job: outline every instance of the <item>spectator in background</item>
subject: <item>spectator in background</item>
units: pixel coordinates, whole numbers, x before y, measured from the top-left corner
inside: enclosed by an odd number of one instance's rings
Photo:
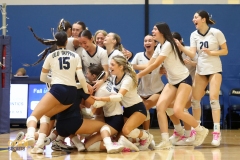
[[[26,69],[24,68],[19,68],[14,76],[26,76]]]

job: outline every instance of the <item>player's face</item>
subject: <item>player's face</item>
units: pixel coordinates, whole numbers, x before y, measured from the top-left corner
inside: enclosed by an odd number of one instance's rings
[[[73,23],[72,30],[72,37],[77,38],[82,30],[83,30],[81,25],[75,23],[74,25]]]
[[[120,71],[121,73],[122,68],[121,70],[122,67],[118,65],[114,59],[112,59],[110,63],[109,69],[111,74],[113,75],[117,75]]]
[[[152,31],[153,39],[159,41],[159,39],[161,36],[161,34],[156,26],[154,26]]]
[[[104,44],[103,44],[105,37],[102,33],[98,33],[96,36],[96,45],[101,46],[99,47],[104,47]]]
[[[87,70],[86,73],[86,75],[85,75],[87,79],[91,82],[95,80],[96,76],[92,74],[91,74],[89,70]]]
[[[144,48],[147,50],[145,51],[151,52],[149,51],[154,51],[154,46],[155,48],[156,43],[153,38],[153,36],[147,35],[146,37],[145,35],[144,42]]]
[[[195,13],[192,21],[193,21],[194,24],[197,30],[199,30],[204,22],[205,20],[205,18],[200,17],[198,13]]]
[[[114,37],[113,39],[113,35],[114,34],[111,33],[107,34],[107,36],[105,38],[103,43],[105,46],[109,44],[112,44],[114,40],[113,41]]]
[[[85,49],[87,51],[89,51],[90,48],[93,44],[92,40],[90,40],[86,37],[80,37],[79,40],[79,45]]]

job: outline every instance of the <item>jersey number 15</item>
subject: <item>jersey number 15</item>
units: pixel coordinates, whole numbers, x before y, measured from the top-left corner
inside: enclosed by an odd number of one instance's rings
[[[69,61],[70,57],[60,57],[59,59],[58,57],[60,70],[64,69],[67,70],[70,68],[70,64]]]

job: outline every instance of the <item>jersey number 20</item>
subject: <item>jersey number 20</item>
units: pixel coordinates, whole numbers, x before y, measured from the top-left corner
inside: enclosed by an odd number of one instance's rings
[[[69,61],[70,57],[62,57],[58,58],[59,62],[60,70],[64,69],[67,70],[70,68],[70,64]]]
[[[201,50],[204,46],[204,48],[208,48],[209,46],[208,45],[208,41],[203,41],[205,42],[200,42],[200,48]]]

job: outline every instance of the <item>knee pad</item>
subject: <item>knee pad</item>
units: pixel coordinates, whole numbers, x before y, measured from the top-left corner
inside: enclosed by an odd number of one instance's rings
[[[111,136],[111,131],[109,126],[108,125],[104,125],[100,130],[100,132],[104,131],[108,131]]]
[[[184,108],[184,112],[187,113],[189,113],[188,109]]]
[[[136,138],[139,136],[140,132],[140,130],[136,128],[137,129],[132,130],[127,136],[126,134],[127,137]]]
[[[168,108],[167,107],[166,112],[169,117],[173,115],[174,115],[174,113],[173,108]]]
[[[220,110],[221,108],[220,107],[219,100],[211,100],[210,103],[212,110]]]
[[[146,121],[150,120],[150,113],[148,109],[147,112],[147,116],[145,120]]]
[[[38,121],[36,117],[34,116],[30,116],[27,118],[26,125],[27,125],[29,121],[35,121],[37,124]]]
[[[192,99],[191,102],[192,109],[200,109],[201,107],[200,102],[201,101]]]
[[[40,124],[43,123],[48,123],[49,125],[50,119],[51,118],[44,115],[40,118]]]
[[[100,151],[100,143],[102,142],[99,141],[91,145],[87,148],[87,151]]]

